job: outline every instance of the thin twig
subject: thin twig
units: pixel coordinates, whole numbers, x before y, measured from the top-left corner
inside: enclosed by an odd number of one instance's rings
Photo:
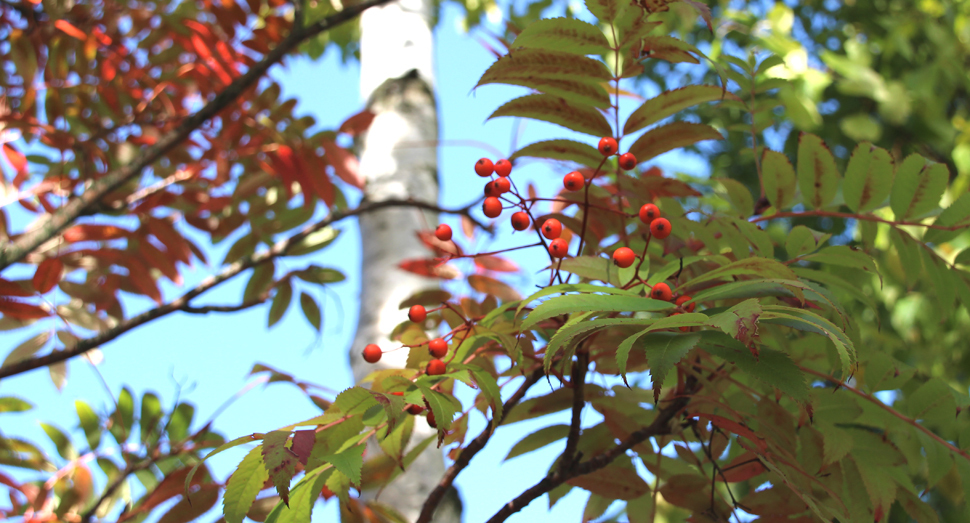
[[[463,449],[456,460],[447,470],[437,486],[431,492],[425,502],[416,523],[429,523],[436,509],[457,476],[468,465],[471,460],[486,444],[497,427],[501,425],[510,410],[522,399],[529,388],[539,381],[544,374],[541,366],[533,371],[515,393],[503,404],[503,414],[497,422],[493,418],[485,429]]]

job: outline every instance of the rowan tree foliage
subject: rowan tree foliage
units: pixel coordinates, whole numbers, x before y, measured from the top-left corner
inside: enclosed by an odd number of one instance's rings
[[[785,152],[764,146],[773,131],[806,124],[792,107],[802,79],[791,76],[792,58],[767,45],[738,56],[729,53],[717,19],[699,2],[589,0],[585,17],[534,20],[512,36],[477,83],[521,86],[529,92],[496,108],[492,116],[547,121],[582,135],[527,144],[499,165],[494,157],[461,175],[484,186],[482,211],[395,200],[349,208],[342,193],[360,187],[353,154],[337,145],[336,136],[366,131],[368,114],[355,115],[338,129],[309,136],[310,119],[292,116],[294,100],[279,101],[279,87],[258,81],[270,66],[301,46],[313,54],[330,39],[349,41],[347,21],[377,0],[334,9],[269,2],[149,5],[3,3],[3,146],[11,201],[39,219],[24,230],[12,230],[4,207],[3,270],[28,268],[33,277],[0,279],[2,326],[34,334],[0,365],[0,379],[47,367],[56,384],[66,373],[65,361],[171,312],[228,312],[264,305],[270,326],[298,302],[308,321],[319,329],[319,307],[305,290],[344,277],[314,262],[283,272],[275,261],[316,252],[325,261],[337,221],[385,206],[410,206],[462,215],[466,231],[420,234],[429,256],[404,262],[401,268],[430,277],[465,279],[468,296],[430,289],[401,303],[401,323],[391,336],[409,353],[405,368],[377,371],[362,383],[328,399],[302,378],[257,365],[252,371],[298,386],[323,410],[320,416],[229,440],[194,424],[191,404],[165,409],[152,393],[137,399],[123,390],[114,412],[102,418],[83,401],[76,404],[84,441],[75,441],[53,425],[43,425],[60,456],[48,458],[34,442],[0,436],[0,465],[36,471],[36,480],[20,482],[0,469],[11,503],[1,514],[33,520],[192,520],[222,501],[225,521],[309,521],[317,499],[337,497],[344,521],[401,521],[392,507],[354,495],[389,484],[425,447],[438,446],[450,460],[418,521],[430,521],[445,492],[496,432],[551,413],[568,412],[570,421],[525,434],[506,459],[550,446],[563,449],[555,461],[495,514],[468,517],[502,522],[533,501],[554,504],[573,488],[590,492],[583,521],[957,521],[966,516],[970,478],[970,418],[963,361],[970,320],[969,196],[950,162],[908,142],[905,119],[890,120],[893,144],[857,134],[862,118],[841,118],[839,142],[826,145],[830,133],[792,132]],[[523,250],[549,259],[541,289],[519,290],[502,280],[512,266],[501,252],[477,252],[472,239],[508,219]],[[707,178],[662,172],[651,163],[662,153],[703,144],[726,143],[744,172],[722,154]],[[549,193],[516,183],[516,164],[547,161],[565,177],[562,189]],[[161,277],[177,283],[184,266],[206,260],[222,272],[168,301],[157,288]],[[214,306],[192,302],[206,291],[236,277],[248,278],[242,303]],[[252,447],[229,479],[213,478],[204,459],[240,444]],[[705,65],[710,74],[667,75],[685,81],[649,96],[643,86],[683,64]],[[215,244],[233,235],[235,242],[222,262],[206,259],[206,249],[187,238],[189,227]],[[149,297],[157,306],[133,315],[123,310],[119,292]],[[0,397],[0,413],[29,410],[29,393]],[[425,417],[438,434],[420,441],[410,437],[417,417]],[[468,258],[479,270],[465,277],[452,264]],[[108,478],[104,490],[92,487],[93,465]],[[478,391],[465,405],[453,393],[462,386]],[[486,418],[483,432],[468,434],[470,418]],[[108,453],[108,434],[123,450]],[[552,392],[529,393],[544,381]]]

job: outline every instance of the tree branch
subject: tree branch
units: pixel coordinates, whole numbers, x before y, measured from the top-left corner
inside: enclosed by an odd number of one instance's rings
[[[571,415],[571,423],[564,450],[562,454],[559,468],[560,472],[569,470],[582,456],[576,454],[577,445],[579,440],[581,424],[581,415],[586,402],[585,397],[585,381],[589,363],[589,352],[582,352],[577,355],[577,359],[574,365],[571,380],[571,385],[573,389],[573,401]]]
[[[593,457],[587,461],[576,464],[567,470],[558,470],[547,476],[505,505],[489,519],[487,523],[500,523],[529,504],[533,500],[575,477],[591,473],[604,467],[633,447],[651,437],[671,433],[671,423],[674,418],[688,403],[690,399],[690,394],[682,394],[674,399],[666,406],[658,412],[657,416],[651,424],[633,433],[622,443]]]
[[[244,74],[238,77],[212,100],[153,145],[144,149],[132,162],[107,174],[95,182],[85,191],[52,214],[43,223],[0,248],[0,271],[21,260],[40,245],[52,238],[71,224],[89,208],[97,204],[103,197],[129,180],[184,141],[199,127],[233,102],[246,90],[251,87],[275,64],[306,40],[352,19],[368,8],[385,4],[392,0],[366,0],[358,4],[352,5],[307,27],[297,27],[261,60],[255,64]]]
[[[416,523],[429,523],[436,509],[457,476],[469,464],[471,460],[486,444],[497,427],[501,425],[511,409],[522,399],[529,388],[541,379],[544,374],[540,366],[531,373],[519,388],[505,403],[503,407],[503,415],[497,421],[493,418],[485,429],[463,449],[456,460],[447,470],[437,486],[431,492],[425,502]]]
[[[94,336],[79,341],[73,346],[41,356],[22,360],[0,368],[0,380],[12,376],[73,358],[112,340],[133,329],[176,311],[196,312],[202,309],[189,306],[191,300],[248,269],[255,267],[284,255],[293,247],[311,234],[344,219],[390,207],[407,207],[435,211],[441,213],[465,215],[480,225],[471,215],[469,207],[454,209],[444,209],[432,204],[409,200],[384,200],[382,201],[362,204],[356,208],[344,211],[335,211],[325,219],[306,227],[302,231],[275,243],[270,249],[248,256],[226,267],[221,273],[208,277],[196,287],[170,302],[132,317]]]

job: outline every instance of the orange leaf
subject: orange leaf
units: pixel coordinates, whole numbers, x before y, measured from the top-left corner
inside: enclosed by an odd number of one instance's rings
[[[82,31],[68,21],[62,19],[55,22],[55,27],[68,35],[73,37],[84,42],[87,38],[86,33]]]
[[[487,270],[499,272],[508,272],[513,273],[519,271],[519,267],[508,259],[492,255],[485,255],[483,256],[478,256],[474,258],[475,264],[480,267]]]
[[[399,263],[398,267],[403,270],[427,277],[445,279],[456,279],[461,275],[457,269],[450,265],[442,263],[435,259],[408,259]]]
[[[470,240],[474,239],[475,226],[474,222],[467,216],[463,215],[461,217],[461,227],[463,232],[466,237]]]
[[[22,320],[38,319],[47,317],[51,314],[46,310],[36,305],[22,302],[7,298],[0,298],[0,313],[10,317]]]
[[[364,181],[359,171],[359,163],[356,157],[330,140],[325,140],[322,142],[325,152],[325,159],[329,164],[333,166],[338,177],[346,183],[359,189],[363,189]]]
[[[56,258],[47,258],[38,265],[32,280],[33,287],[40,293],[44,294],[50,291],[59,283],[64,266],[60,259]]]
[[[64,240],[71,243],[85,241],[103,241],[124,238],[128,235],[129,231],[112,225],[81,224],[71,227],[64,232]]]
[[[341,124],[338,130],[338,133],[345,133],[351,136],[356,136],[367,130],[371,124],[376,114],[366,109],[351,116]]]
[[[481,275],[472,275],[468,277],[469,285],[474,289],[483,293],[490,294],[506,302],[522,299],[521,295],[510,286],[500,281],[493,278]]]

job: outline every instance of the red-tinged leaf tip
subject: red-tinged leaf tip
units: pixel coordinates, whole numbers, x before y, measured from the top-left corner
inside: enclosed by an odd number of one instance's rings
[[[47,258],[38,265],[32,280],[32,285],[37,292],[44,294],[50,291],[59,283],[64,266],[60,259],[56,258]]]
[[[346,183],[358,189],[363,189],[365,182],[359,170],[359,161],[353,154],[329,140],[325,140],[321,143],[325,151],[325,159],[330,165],[334,167],[335,172],[340,179]]]
[[[357,136],[368,130],[376,114],[367,109],[366,109],[351,116],[341,124],[338,130],[338,133],[343,133],[352,136]]]
[[[55,27],[63,32],[68,35],[79,40],[84,41],[87,39],[87,35],[81,30],[64,19],[55,21]]]

